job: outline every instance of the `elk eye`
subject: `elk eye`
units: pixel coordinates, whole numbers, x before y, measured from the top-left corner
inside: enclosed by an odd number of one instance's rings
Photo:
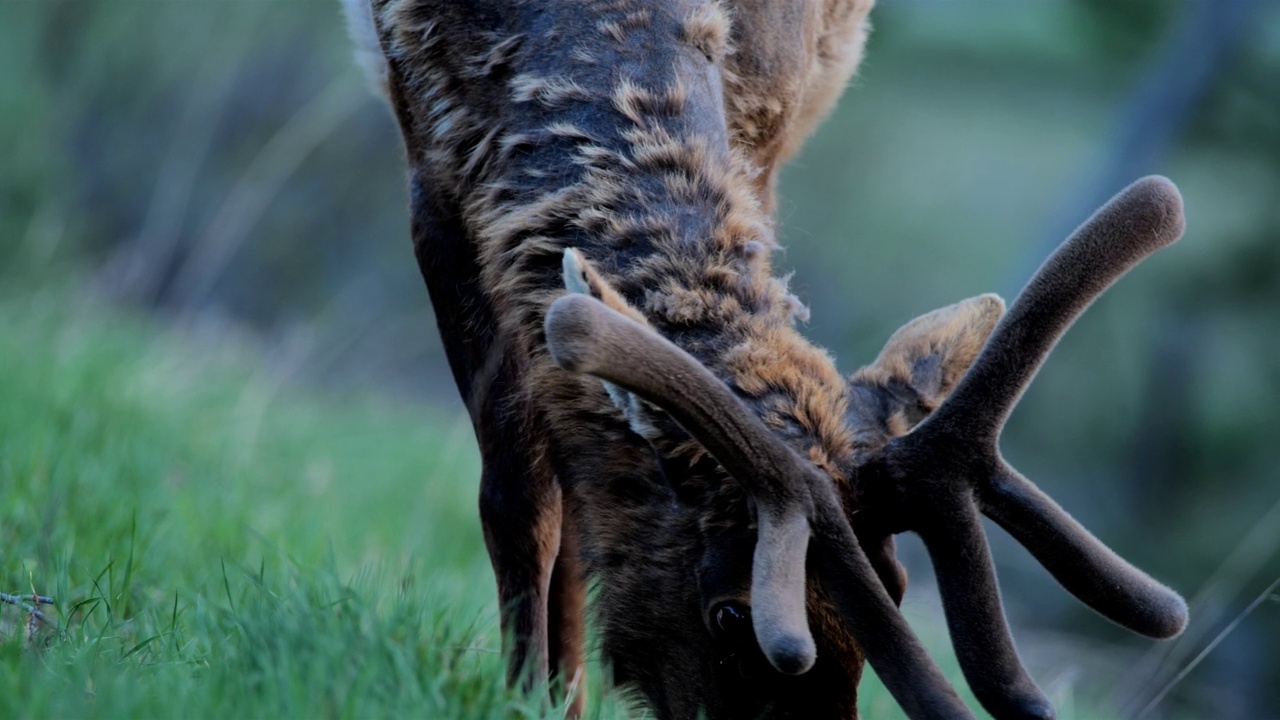
[[[714,616],[715,624],[718,630],[717,636],[727,639],[738,639],[749,636],[752,631],[752,626],[749,609],[738,603],[731,602],[720,605],[716,610]]]

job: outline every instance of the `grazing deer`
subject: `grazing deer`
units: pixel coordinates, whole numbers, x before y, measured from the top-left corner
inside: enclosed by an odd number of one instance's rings
[[[1058,338],[1093,299],[1141,258],[1181,236],[1181,199],[1169,181],[1151,177],[1134,184],[1092,217],[1044,265],[1006,314],[999,298],[983,295],[925,315],[898,330],[873,364],[846,378],[793,328],[801,306],[770,271],[772,172],[829,107],[860,55],[861,39],[842,30],[827,39],[853,56],[802,44],[802,54],[844,58],[807,66],[790,105],[756,136],[743,94],[776,66],[727,52],[729,38],[765,32],[774,13],[818,4],[741,2],[760,22],[734,34],[724,5],[702,0],[377,0],[354,14],[381,48],[374,64],[401,127],[409,159],[413,241],[459,391],[472,418],[482,453],[481,518],[497,579],[514,680],[573,675],[580,668],[585,576],[596,580],[602,647],[617,682],[638,689],[660,717],[855,717],[857,686],[865,657],[911,717],[970,716],[896,609],[906,580],[891,550],[894,533],[918,532],[933,559],[950,631],[968,684],[995,717],[1052,717],[1053,709],[1021,666],[1010,638],[978,512],[986,513],[1018,539],[1078,598],[1125,627],[1156,637],[1175,636],[1187,621],[1182,598],[1114,555],[999,457],[998,436],[1008,414]],[[831,1],[822,7],[851,11],[816,15],[820,27],[860,28],[866,5]]]

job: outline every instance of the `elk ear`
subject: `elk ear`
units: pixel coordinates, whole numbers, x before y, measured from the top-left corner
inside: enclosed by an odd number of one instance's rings
[[[985,294],[930,312],[907,323],[891,336],[872,366],[894,381],[900,382],[915,391],[931,411],[947,397],[977,357],[1005,310],[1004,301],[997,295]]]
[[[600,300],[609,307],[648,327],[648,321],[626,301],[590,264],[578,249],[568,248],[563,255],[562,268],[565,287],[569,293],[589,295]],[[645,439],[651,441],[655,440],[660,433],[654,421],[661,411],[636,396],[609,382],[602,381],[603,386],[614,404],[627,419],[632,430]]]
[[[853,408],[858,414],[876,416],[860,418],[858,425],[884,426],[890,436],[902,435],[946,399],[977,357],[1004,312],[1005,306],[1001,298],[993,294],[986,294],[935,310],[908,322],[892,335],[874,362],[851,377]]]

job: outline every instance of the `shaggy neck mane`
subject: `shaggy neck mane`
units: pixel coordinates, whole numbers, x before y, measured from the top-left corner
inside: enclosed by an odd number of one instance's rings
[[[503,14],[449,26],[475,28],[459,37],[441,35],[433,23],[415,22],[413,0],[393,0],[381,8],[380,23],[394,30],[390,68],[417,97],[399,99],[399,109],[418,108],[408,149],[421,169],[414,182],[451,195],[480,251],[481,285],[500,308],[505,332],[534,354],[545,353],[541,327],[548,303],[563,292],[561,261],[565,248],[577,248],[606,282],[657,330],[695,356],[746,400],[763,420],[819,466],[839,479],[852,454],[852,442],[845,420],[845,384],[828,355],[799,336],[793,322],[807,311],[772,272],[773,231],[754,193],[754,167],[731,151],[725,126],[720,73],[729,23],[716,4],[688,2],[655,9],[631,0],[570,3],[513,2]]]

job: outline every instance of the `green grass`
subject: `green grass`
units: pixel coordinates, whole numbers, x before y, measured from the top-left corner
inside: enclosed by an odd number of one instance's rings
[[[69,304],[62,293],[44,292],[0,303],[0,588],[56,596],[61,626],[41,652],[24,649],[17,631],[24,616],[10,605],[0,609],[0,631],[11,637],[0,645],[0,714],[9,717],[340,716],[541,717],[543,710],[504,691],[491,583],[474,509],[477,462],[465,420],[367,398],[326,399],[275,384],[249,347],[229,337],[201,338],[160,329],[119,312]]]
[[[23,612],[0,605],[0,717],[328,717],[411,716],[467,718],[560,716],[558,709],[504,690],[493,587],[474,506],[478,461],[466,418],[366,395],[341,396],[279,383],[254,345],[226,332],[178,331],[90,301],[71,302],[72,293],[55,287],[0,300],[0,590],[56,596],[58,627],[33,644],[22,643]],[[873,678],[863,684],[866,717],[901,717],[892,700]],[[627,709],[595,688],[591,713],[598,717],[624,716]],[[951,656],[939,653],[954,681],[963,686]]]

